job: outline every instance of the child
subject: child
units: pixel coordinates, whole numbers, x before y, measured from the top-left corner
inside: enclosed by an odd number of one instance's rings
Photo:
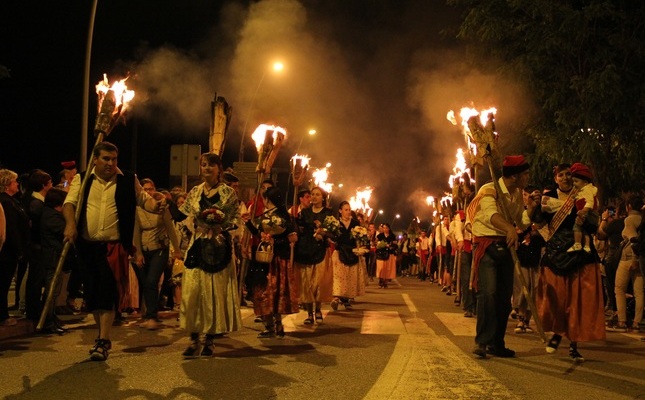
[[[575,203],[576,209],[578,210],[577,215],[583,217],[593,224],[593,221],[598,221],[597,200],[597,188],[591,183],[592,179],[592,174],[589,168],[585,165],[581,163],[574,163],[570,169],[572,176],[573,186],[580,191],[576,194]],[[574,233],[574,244],[566,252],[573,252],[583,250],[588,253],[592,251],[589,245],[591,242],[590,233],[584,231],[582,225],[575,224],[573,229]],[[584,247],[582,244],[584,234]]]

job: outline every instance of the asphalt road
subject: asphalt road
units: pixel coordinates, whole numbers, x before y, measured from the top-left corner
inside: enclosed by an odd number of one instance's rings
[[[164,313],[164,329],[153,331],[138,328],[134,322],[114,329],[113,348],[107,362],[88,362],[88,351],[97,335],[93,322],[83,315],[65,317],[71,330],[63,336],[27,334],[0,339],[0,397],[8,399],[378,399],[624,399],[645,398],[645,344],[638,333],[608,333],[607,341],[581,344],[579,349],[586,359],[585,363],[575,364],[568,356],[566,338],[556,355],[547,354],[537,334],[514,334],[515,321],[508,319],[507,346],[517,351],[516,358],[478,360],[470,353],[474,347],[475,319],[463,317],[463,312],[436,285],[411,278],[400,278],[389,289],[379,289],[371,283],[365,296],[357,299],[352,310],[331,311],[326,304],[324,322],[310,327],[303,325],[304,313],[288,317],[285,321],[287,336],[283,339],[257,339],[262,327],[253,322],[252,309],[243,308],[244,329],[217,340],[214,358],[183,360],[180,354],[188,344],[188,337],[178,327],[175,313]]]

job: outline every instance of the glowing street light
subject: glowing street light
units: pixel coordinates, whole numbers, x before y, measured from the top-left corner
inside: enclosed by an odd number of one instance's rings
[[[249,108],[248,114],[243,127],[241,140],[240,145],[238,161],[242,162],[244,158],[244,150],[245,136],[247,128],[253,109],[254,105],[257,95],[266,75],[267,71],[266,69],[262,75],[257,86],[251,101]],[[272,70],[277,73],[282,71],[284,68],[284,64],[280,62],[275,62],[272,66]]]

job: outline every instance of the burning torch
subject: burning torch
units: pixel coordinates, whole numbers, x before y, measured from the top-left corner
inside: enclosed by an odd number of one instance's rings
[[[112,131],[115,126],[123,119],[131,101],[134,97],[134,91],[128,90],[125,84],[126,79],[115,82],[110,87],[106,74],[104,74],[104,79],[96,85],[96,90],[98,97],[98,113],[95,124],[94,130],[94,134],[96,138],[95,147],[105,139]],[[47,297],[38,323],[36,327],[37,330],[42,330],[47,316],[52,306],[53,296],[63,265],[72,243],[68,241],[65,243],[57,264],[49,289]],[[93,162],[91,157],[82,180],[78,196],[78,200],[75,212],[75,220],[79,221],[83,208],[84,195]]]

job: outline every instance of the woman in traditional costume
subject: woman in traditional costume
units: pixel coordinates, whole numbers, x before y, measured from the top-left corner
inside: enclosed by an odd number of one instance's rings
[[[389,281],[396,278],[396,260],[397,242],[396,237],[392,232],[389,224],[385,223],[382,226],[383,231],[377,235],[377,245],[376,256],[377,260],[376,265],[376,275],[379,279],[379,287],[385,289],[387,286]]]
[[[570,168],[569,164],[561,164],[555,167],[554,172],[557,189],[544,193],[541,202],[533,217],[536,224],[544,227],[542,232],[546,232],[547,238],[545,253],[542,259],[541,264],[536,303],[539,317],[546,332],[554,332],[546,348],[547,353],[555,353],[563,336],[570,340],[569,354],[572,359],[578,362],[585,361],[578,350],[577,343],[584,341],[605,340],[605,333],[603,303],[603,290],[597,252],[592,246],[592,253],[580,252],[566,252],[573,242],[573,227],[577,218],[582,225],[575,208],[575,196],[571,193],[573,188]]]

